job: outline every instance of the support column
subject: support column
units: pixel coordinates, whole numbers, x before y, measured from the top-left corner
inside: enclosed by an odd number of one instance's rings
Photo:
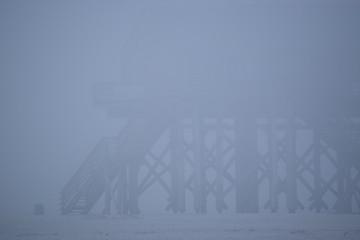
[[[138,214],[140,213],[138,201],[139,192],[138,179],[139,174],[140,164],[136,162],[129,164],[129,180],[128,193],[129,195],[128,200],[129,200],[128,204],[129,212],[133,214]]]
[[[226,208],[224,200],[223,177],[223,170],[224,172],[223,165],[223,145],[222,147],[223,142],[222,123],[222,119],[217,117],[216,122],[216,132],[217,130],[216,137],[216,188],[216,209],[219,213]]]
[[[112,200],[111,192],[111,188],[110,183],[109,185],[107,181],[105,181],[105,202],[104,207],[103,214],[108,215],[111,213],[111,198]],[[104,175],[106,175],[105,172]],[[107,177],[105,176],[104,176],[105,178]]]
[[[344,158],[345,164],[344,168],[345,184],[345,209],[346,213],[352,213],[352,198],[354,190],[352,180],[351,166],[350,162],[353,160],[351,154],[347,151],[345,151],[345,160]]]
[[[278,208],[278,174],[277,170],[278,158],[278,146],[276,132],[276,119],[273,115],[269,119],[269,143],[270,157],[269,161],[270,173],[270,177],[269,181],[270,185],[270,209],[273,213],[277,212]]]
[[[128,212],[128,201],[127,182],[127,165],[122,163],[119,169],[118,176],[117,181],[118,179],[117,185],[118,189],[117,189],[118,213],[119,214],[127,214]]]
[[[248,115],[235,119],[235,166],[236,170],[235,175],[236,187],[235,185],[236,197],[236,213],[254,213],[258,212],[258,169],[257,146],[257,138],[256,117]]]
[[[348,143],[343,142],[341,143],[339,142],[337,150],[337,163],[338,161],[337,172],[338,177],[337,180],[337,191],[338,195],[336,211],[343,214],[350,213],[351,211],[351,173],[350,168],[348,164],[349,159],[347,159],[348,157],[346,153],[346,144]]]
[[[203,154],[202,153],[203,143],[201,127],[201,122],[198,110],[197,108],[194,113],[193,122],[193,145],[194,157],[193,161],[194,165],[193,167],[194,171],[194,208],[197,213],[205,213],[206,211],[205,185],[204,179],[205,177],[205,170]]]
[[[322,187],[321,180],[321,146],[319,130],[319,124],[321,123],[317,119],[317,123],[314,127],[313,134],[313,152],[314,172],[314,205],[317,213],[319,213],[322,207],[321,199],[321,195],[320,195],[322,190],[321,187]]]
[[[115,208],[117,203],[115,198],[114,197],[112,189],[111,182],[109,176],[109,165],[108,167],[106,163],[104,167],[103,166],[103,171],[105,186],[105,193],[104,191],[105,197],[105,204],[104,208],[103,213],[107,215],[111,213],[111,202],[113,201]]]
[[[171,154],[172,168],[171,172],[172,182],[172,187],[171,206],[174,212],[180,212],[184,214],[185,210],[185,166],[184,158],[185,160],[184,151],[184,139],[183,132],[182,117],[178,108],[177,110],[176,118],[174,119],[170,134],[171,134],[170,138],[171,144]]]
[[[287,203],[287,208],[290,213],[295,213],[297,206],[297,172],[296,141],[296,137],[295,120],[293,115],[292,108],[291,104],[289,103],[288,109],[287,126],[287,130],[286,134],[287,139],[286,144],[287,149],[286,170],[286,181]]]

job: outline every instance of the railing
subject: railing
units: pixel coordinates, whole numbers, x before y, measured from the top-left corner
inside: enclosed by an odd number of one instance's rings
[[[107,145],[108,139],[103,137],[98,143],[93,150],[86,159],[85,161],[76,172],[61,193],[62,195],[62,206],[64,210],[66,207],[74,201],[76,201],[76,198],[80,191],[86,183],[96,170],[106,156]]]
[[[76,206],[80,208],[81,213],[86,213],[98,199],[105,190],[105,186],[101,186],[101,189],[94,186],[102,181],[103,175],[104,163],[108,156],[108,147],[110,138],[102,138],[99,142],[65,187],[61,193],[62,195],[61,201],[63,214],[68,214],[73,211]],[[158,111],[152,111],[149,116],[149,118],[143,119],[133,119],[126,124],[116,139],[118,147],[116,154],[116,158],[124,160],[131,158],[135,156],[140,157],[145,154],[149,149],[165,128],[168,121],[165,119],[156,118]],[[109,181],[111,181],[115,178],[116,174],[111,174]]]
[[[76,172],[61,193],[62,195],[62,206],[63,212],[67,212],[72,205],[76,203],[81,196],[81,192],[87,190],[83,188],[87,185],[91,185],[89,181],[95,174],[95,172],[101,170],[101,165],[103,161],[107,156],[107,151],[109,138],[102,138],[95,147],[86,159],[85,161]],[[126,139],[130,134],[137,126],[138,122],[128,122],[122,130],[117,139],[123,143],[126,142]],[[97,181],[94,178],[93,181]]]
[[[140,85],[135,85],[131,86],[127,85],[124,85],[119,82],[99,82],[94,85],[94,105],[100,107],[105,107],[105,108],[110,106],[117,105],[120,103],[125,103],[142,100],[144,93],[144,88]]]

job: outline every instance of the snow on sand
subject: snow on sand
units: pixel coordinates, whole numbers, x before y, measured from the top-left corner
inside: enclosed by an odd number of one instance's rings
[[[42,240],[62,240],[123,239],[129,240],[134,239],[152,239],[156,240],[189,239],[204,240],[219,239],[223,240],[232,239],[274,239],[278,240],[303,239],[322,239],[326,240],[351,239],[360,240],[360,214],[346,215],[324,214],[250,214],[230,215],[222,214],[192,215],[188,214],[180,215],[165,214],[163,215],[125,216],[106,216],[98,215],[76,216],[41,216],[4,218],[0,220],[0,240],[7,240]]]

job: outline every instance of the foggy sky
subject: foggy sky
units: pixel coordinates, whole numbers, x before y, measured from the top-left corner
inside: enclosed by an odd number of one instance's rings
[[[177,85],[197,78],[204,83],[212,78],[236,79],[253,71],[253,78],[265,78],[266,70],[258,70],[262,63],[262,49],[279,49],[284,52],[291,48],[301,58],[301,49],[314,49],[320,52],[334,49],[335,53],[341,49],[354,49],[359,54],[360,32],[360,1],[354,1],[204,1],[144,1],[91,1],[1,0],[0,5],[0,142],[0,215],[17,214],[31,214],[33,203],[45,203],[47,213],[59,213],[59,193],[96,143],[102,136],[115,136],[123,125],[122,119],[108,119],[104,110],[92,107],[92,83],[102,81],[124,81],[129,82],[150,81],[171,81]],[[357,63],[350,62],[343,67],[356,71]],[[291,69],[296,67],[291,65],[285,71],[285,77],[292,74]],[[358,54],[347,59],[359,59]]]

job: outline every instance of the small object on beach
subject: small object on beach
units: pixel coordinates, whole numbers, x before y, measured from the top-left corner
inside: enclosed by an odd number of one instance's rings
[[[44,205],[42,204],[34,204],[34,215],[44,215]]]

